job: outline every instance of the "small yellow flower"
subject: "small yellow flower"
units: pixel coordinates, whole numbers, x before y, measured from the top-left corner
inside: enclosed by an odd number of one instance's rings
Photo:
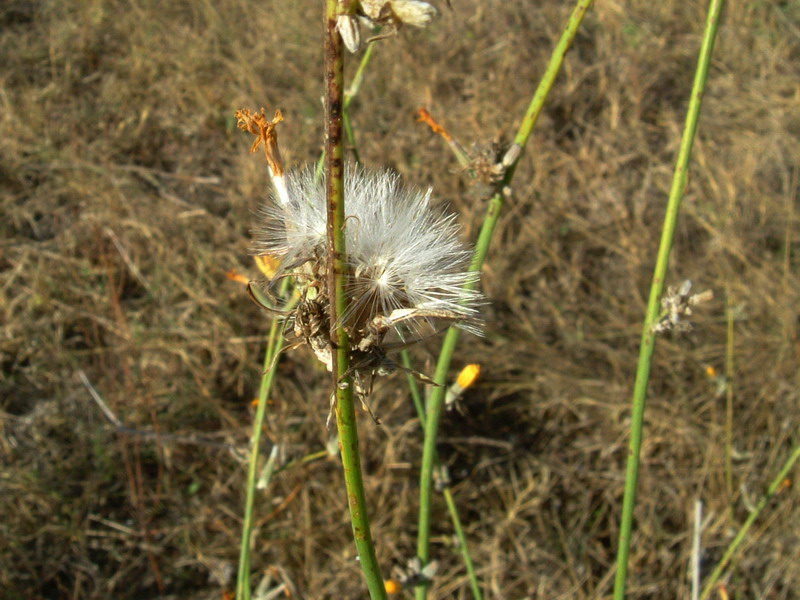
[[[469,364],[462,369],[457,378],[455,384],[454,382],[446,392],[445,401],[445,407],[449,410],[455,407],[462,410],[458,402],[465,391],[474,384],[480,375],[481,369],[480,364]]]
[[[399,594],[402,590],[403,586],[400,582],[394,579],[389,579],[384,582],[386,594],[393,595]]]
[[[457,381],[458,386],[464,390],[472,386],[476,381],[480,375],[481,371],[481,368],[479,364],[469,364],[462,369],[458,376]]]

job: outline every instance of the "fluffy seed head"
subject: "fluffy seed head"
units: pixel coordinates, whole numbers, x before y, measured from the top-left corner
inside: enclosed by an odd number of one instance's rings
[[[453,322],[477,332],[479,293],[464,290],[462,286],[477,279],[477,274],[466,271],[470,254],[458,238],[459,229],[454,218],[431,208],[431,190],[424,192],[402,185],[398,176],[388,171],[371,171],[349,166],[345,173],[346,247],[350,277],[347,291],[349,307],[342,320],[355,344],[366,335],[366,330],[380,319],[384,326],[396,327],[402,323],[417,333],[423,324],[444,320]],[[271,202],[262,210],[260,226],[256,231],[256,253],[280,257],[279,274],[303,272],[321,275],[327,264],[325,181],[315,182],[313,170],[285,174],[289,202]]]

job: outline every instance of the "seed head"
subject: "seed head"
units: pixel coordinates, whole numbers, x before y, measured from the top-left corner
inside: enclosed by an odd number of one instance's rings
[[[398,176],[388,171],[370,171],[349,166],[345,175],[345,234],[348,271],[348,310],[340,317],[356,351],[368,354],[383,347],[388,332],[396,332],[404,342],[421,336],[429,325],[454,323],[475,333],[479,330],[478,307],[482,298],[478,292],[464,290],[463,285],[475,283],[478,275],[467,270],[470,253],[459,240],[459,229],[454,218],[431,207],[431,190],[424,192],[402,185]],[[280,263],[276,277],[294,274],[299,285],[308,289],[306,311],[313,313],[320,332],[329,330],[325,283],[328,265],[325,184],[314,180],[314,171],[286,174],[287,201],[270,202],[261,212],[260,227],[256,231],[256,253],[277,257]]]

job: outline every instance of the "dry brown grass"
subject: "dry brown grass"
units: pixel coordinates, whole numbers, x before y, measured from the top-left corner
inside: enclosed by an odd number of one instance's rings
[[[202,2],[182,4],[104,0],[83,3],[51,2],[7,2],[0,10],[0,364],[0,457],[0,595],[4,598],[220,598],[237,555],[245,469],[237,448],[153,442],[111,432],[75,373],[82,369],[112,408],[130,424],[245,447],[267,322],[225,271],[253,272],[247,252],[252,210],[268,191],[262,164],[245,153],[250,141],[236,132],[232,111],[241,106],[281,107],[287,120],[281,134],[288,165],[314,161],[321,143],[319,3]],[[516,179],[514,193],[483,276],[488,298],[486,338],[464,340],[457,361],[482,361],[486,377],[466,398],[466,414],[445,417],[441,453],[457,479],[456,496],[489,598],[608,598],[623,484],[631,390],[641,318],[701,32],[703,3],[597,2],[572,50]],[[689,335],[664,338],[657,349],[648,410],[630,589],[631,598],[686,598],[693,501],[702,498],[712,516],[703,535],[706,565],[712,565],[747,511],[743,496],[757,497],[798,438],[798,166],[800,158],[800,11],[793,2],[730,3],[717,47],[671,270],[673,282],[687,278],[717,293]],[[524,110],[569,8],[560,2],[460,2],[429,31],[409,31],[380,45],[353,114],[363,159],[392,167],[454,206],[473,237],[482,215],[480,195],[456,170],[442,143],[412,119],[423,103],[465,143],[488,142],[499,133],[509,135]],[[309,598],[362,598],[338,464],[323,461],[282,472],[258,508],[254,570],[276,567]],[[362,419],[363,448],[379,558],[385,566],[404,562],[414,550],[420,432],[401,376],[380,383],[374,401],[384,426]],[[800,508],[796,486],[780,495],[747,544],[729,587],[743,598],[799,598]],[[326,378],[306,351],[283,358],[268,433],[293,458],[320,449],[326,442]],[[724,478],[724,405],[703,367],[724,367],[726,295],[736,304],[735,498],[727,497]],[[438,502],[433,552],[442,563],[435,598],[468,598],[468,587],[443,504]]]

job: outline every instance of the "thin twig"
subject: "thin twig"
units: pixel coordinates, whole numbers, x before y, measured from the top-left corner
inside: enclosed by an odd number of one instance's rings
[[[358,163],[362,162],[358,153],[350,118],[350,107],[361,88],[366,70],[372,58],[376,43],[372,42],[367,45],[367,48],[362,57],[356,72],[350,85],[344,93],[343,112],[345,131],[348,137],[348,142],[353,150],[354,160]],[[325,166],[325,150],[323,149],[316,166],[315,173],[315,179],[320,180]]]
[[[734,502],[733,457],[733,413],[735,365],[734,339],[735,325],[733,299],[730,291],[727,296],[727,315],[726,357],[725,380],[726,402],[725,433],[725,471],[726,489],[731,516]]]
[[[477,600],[482,600],[482,594],[477,574],[469,549],[468,542],[453,494],[449,478],[442,475],[442,468],[437,452],[434,457],[435,470],[440,473],[439,480],[442,484],[442,492],[459,542],[459,546],[468,576],[473,596]],[[421,425],[424,431],[426,415],[423,402],[417,382],[412,373],[412,365],[408,351],[404,349],[401,353],[401,359],[404,367],[409,370],[407,378],[412,397]]]

